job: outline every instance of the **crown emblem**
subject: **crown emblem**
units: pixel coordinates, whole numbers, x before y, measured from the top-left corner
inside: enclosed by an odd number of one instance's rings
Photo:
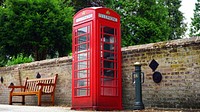
[[[84,11],[83,10],[82,15],[85,15],[87,13]]]
[[[110,15],[110,13],[107,9],[106,14]]]

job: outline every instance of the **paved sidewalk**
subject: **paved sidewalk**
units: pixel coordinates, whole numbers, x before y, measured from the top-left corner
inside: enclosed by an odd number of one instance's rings
[[[8,105],[0,104],[0,112],[95,112],[90,110],[86,110],[82,111],[78,110],[77,111],[69,109],[72,107],[55,106],[29,106],[13,105]],[[113,111],[108,111],[111,112],[200,112],[200,109],[179,109],[163,108],[147,108],[143,110],[129,110]],[[101,112],[106,112],[104,111],[98,111]]]
[[[45,106],[47,107],[40,106],[42,107],[36,106],[23,106],[19,105],[21,106],[17,105],[6,105],[0,104],[0,112],[71,112],[75,110],[70,110],[70,107],[59,107],[53,106],[55,107],[51,106]]]

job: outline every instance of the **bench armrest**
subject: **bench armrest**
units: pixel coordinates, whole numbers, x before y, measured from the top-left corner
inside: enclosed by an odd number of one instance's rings
[[[8,86],[8,88],[25,88],[25,86]]]
[[[12,93],[16,87],[17,88],[25,89],[25,86],[8,86],[8,88],[12,88],[11,89],[10,93]]]

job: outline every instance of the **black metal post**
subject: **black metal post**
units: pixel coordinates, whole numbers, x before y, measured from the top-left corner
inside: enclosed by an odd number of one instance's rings
[[[135,64],[134,62],[135,69],[135,73],[132,75],[134,75],[133,78],[134,76],[135,86],[135,95],[136,99],[135,97],[134,108],[136,110],[140,110],[144,109],[144,105],[142,101],[142,89],[141,82],[142,84],[141,79],[141,73],[143,75],[143,79],[144,77],[144,75],[141,71],[141,63],[137,62]],[[143,80],[144,82],[144,78]]]

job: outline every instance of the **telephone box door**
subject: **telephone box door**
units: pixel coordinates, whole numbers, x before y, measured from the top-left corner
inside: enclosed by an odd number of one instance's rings
[[[73,105],[79,105],[86,106],[91,105],[91,101],[90,92],[91,91],[90,86],[90,47],[90,42],[91,30],[90,32],[91,26],[91,22],[89,22],[82,25],[80,25],[76,27],[74,27],[73,32],[74,38],[73,45],[74,43],[73,50],[73,75],[72,79],[73,79],[72,87],[75,87],[71,90],[73,91],[72,93],[74,97],[73,98]],[[81,103],[80,101],[81,99]]]
[[[121,61],[121,56],[120,38],[118,38],[120,34],[119,25],[113,25],[113,23],[109,21],[103,21],[99,20],[100,33],[101,37],[100,40],[101,46],[100,50],[101,54],[100,62],[101,64],[100,68],[101,73],[100,80],[100,90],[99,101],[100,105],[104,106],[105,108],[106,106],[111,107],[117,109],[121,109],[121,85],[121,65],[119,61]]]

